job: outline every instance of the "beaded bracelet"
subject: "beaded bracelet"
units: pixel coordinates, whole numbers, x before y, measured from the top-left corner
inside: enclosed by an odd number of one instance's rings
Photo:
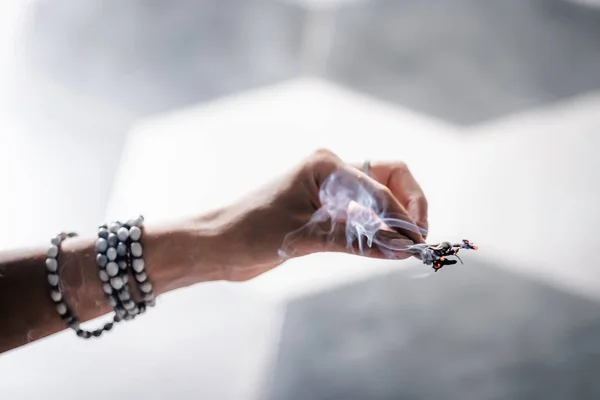
[[[99,263],[101,278],[104,282],[103,289],[109,298],[110,303],[114,305],[116,314],[127,321],[146,311],[147,306],[154,306],[155,300],[151,285],[145,272],[145,264],[142,257],[143,253],[142,246],[140,242],[142,234],[143,216],[122,223],[117,221],[99,228],[97,252],[97,259],[102,262]],[[142,302],[137,303],[132,299],[128,283],[128,271],[133,273],[143,298]],[[105,270],[101,266],[106,262],[107,264]]]
[[[153,307],[155,304],[155,297],[153,291],[153,287],[145,271],[145,263],[143,257],[143,249],[141,243],[143,218],[141,215],[138,219],[125,223],[128,230],[129,257],[128,261],[129,263],[139,290],[143,297],[143,302],[138,305],[140,308]]]
[[[129,266],[129,261],[131,249],[128,245],[129,233],[129,228],[124,224],[119,222],[111,224],[111,229],[116,231],[117,239],[117,260],[119,267],[120,274],[110,282],[113,289],[117,290],[118,298],[120,304],[126,313],[125,319],[129,320],[134,318],[141,313],[145,311],[145,308],[141,309],[135,301],[131,299],[131,293],[128,285],[129,277],[128,273],[130,269]]]
[[[74,237],[77,233],[61,233],[52,239],[46,262],[46,267],[48,271],[48,279],[51,289],[50,295],[61,318],[82,338],[100,337],[103,332],[111,330],[115,324],[123,320],[130,320],[145,312],[147,307],[155,306],[155,298],[152,286],[145,271],[145,263],[143,257],[143,251],[141,243],[143,216],[130,220],[125,223],[114,222],[109,225],[103,225],[98,228],[98,237],[95,244],[96,256],[96,263],[103,290],[109,303],[114,309],[113,322],[107,323],[102,327],[92,331],[81,330],[79,320],[74,316],[64,300],[60,284],[58,261],[61,243],[67,238]],[[128,284],[130,270],[133,275],[143,298],[141,302],[137,303],[132,299]]]
[[[84,338],[99,337],[104,331],[108,331],[112,329],[113,323],[107,323],[101,328],[91,331],[84,330],[80,328],[80,323],[76,316],[74,316],[64,299],[63,293],[60,285],[59,268],[59,258],[62,241],[77,236],[74,232],[66,233],[62,232],[52,239],[47,252],[46,267],[48,273],[47,278],[50,285],[50,296],[55,305],[57,312],[70,328],[76,331],[78,336]],[[118,322],[115,318],[114,322]]]
[[[112,223],[109,227],[105,225],[100,226],[98,230],[98,238],[96,242],[96,259],[99,270],[99,275],[100,279],[103,283],[102,288],[109,302],[115,311],[115,315],[119,320],[126,319],[127,313],[121,299],[125,299],[125,292],[122,287],[126,287],[127,279],[127,265],[119,261],[119,253],[126,254],[127,250],[122,248],[119,244],[117,233],[120,226],[116,223]]]

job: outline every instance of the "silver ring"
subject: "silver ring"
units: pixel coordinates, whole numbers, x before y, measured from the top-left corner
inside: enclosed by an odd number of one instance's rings
[[[363,162],[362,171],[362,172],[368,176],[372,175],[371,174],[371,164],[370,160],[366,160]]]

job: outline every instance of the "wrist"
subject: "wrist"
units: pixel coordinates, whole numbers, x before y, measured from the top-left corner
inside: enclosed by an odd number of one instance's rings
[[[156,293],[159,294],[198,283],[202,282],[222,280],[229,261],[225,247],[225,226],[219,213],[212,213],[195,218],[158,226],[148,227],[145,232],[144,245],[148,273],[154,284]]]

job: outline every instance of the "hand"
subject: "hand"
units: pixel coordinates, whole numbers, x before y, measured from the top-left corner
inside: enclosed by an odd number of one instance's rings
[[[389,258],[391,254],[380,251],[377,246],[369,247],[361,237],[348,237],[348,227],[359,217],[368,222],[376,241],[406,246],[415,243],[423,243],[428,225],[426,199],[420,187],[404,163],[376,163],[371,166],[371,177],[367,176],[356,167],[345,163],[329,150],[319,150],[289,173],[225,210],[228,242],[237,244],[235,252],[239,255],[224,274],[225,280],[242,281],[251,279],[283,263],[282,250],[289,257],[297,257],[319,252],[343,252],[379,258]],[[333,176],[358,190],[365,189],[375,202],[367,205],[357,199],[341,204],[342,212],[336,205],[336,215],[331,218],[331,211],[323,213],[324,205],[324,185],[330,184]],[[380,217],[388,215],[403,223],[394,227],[387,226]],[[399,259],[409,258],[408,254],[398,252],[394,258]]]

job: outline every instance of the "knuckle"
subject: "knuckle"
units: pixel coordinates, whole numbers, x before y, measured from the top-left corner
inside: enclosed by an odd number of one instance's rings
[[[337,158],[337,156],[330,150],[326,148],[319,148],[313,152],[313,157],[320,159],[323,158]]]
[[[333,172],[340,166],[340,159],[330,150],[323,148],[314,151],[308,158],[303,165],[302,170],[314,177],[319,185]]]
[[[408,172],[409,170],[408,166],[405,162],[401,161],[395,163],[394,167],[398,170],[404,172]]]
[[[341,160],[330,150],[323,148],[315,151],[310,159],[311,159],[312,163],[329,169],[338,166]]]

